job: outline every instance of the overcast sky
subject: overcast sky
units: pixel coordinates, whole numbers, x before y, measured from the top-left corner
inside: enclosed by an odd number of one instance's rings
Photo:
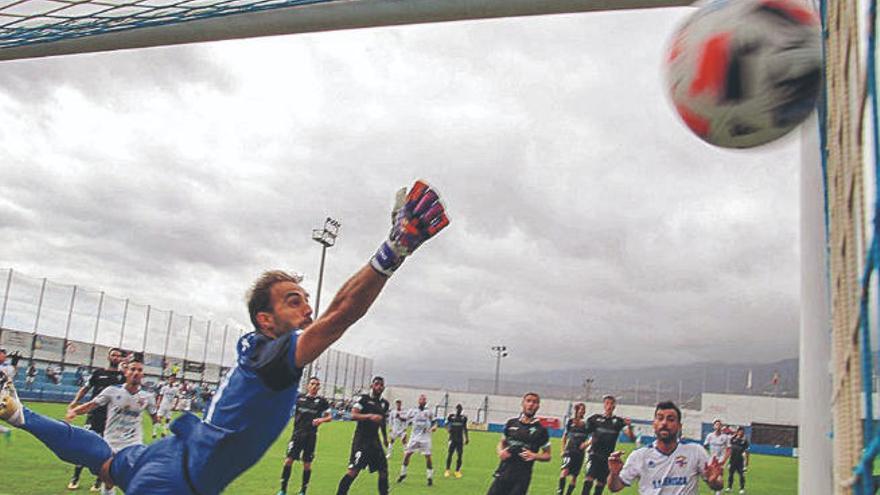
[[[243,296],[252,280],[264,269],[282,268],[305,274],[305,288],[315,293],[321,249],[309,236],[329,214],[343,224],[337,246],[328,252],[322,307],[347,277],[365,263],[386,234],[394,190],[421,177],[440,189],[448,209],[452,225],[404,264],[371,312],[340,341],[339,349],[374,357],[377,369],[394,375],[410,367],[492,371],[491,344],[506,344],[511,352],[504,366],[511,371],[688,363],[709,360],[751,362],[796,357],[798,333],[797,136],[756,150],[735,152],[705,146],[678,121],[664,96],[661,61],[666,39],[687,8],[428,25],[327,33],[3,63],[0,72],[0,265],[60,282],[80,284],[156,306],[221,321],[248,322]]]

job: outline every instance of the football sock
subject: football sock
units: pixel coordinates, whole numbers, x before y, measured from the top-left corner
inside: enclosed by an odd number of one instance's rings
[[[281,484],[280,491],[286,492],[288,487],[289,479],[291,475],[292,465],[284,464],[281,479]]]

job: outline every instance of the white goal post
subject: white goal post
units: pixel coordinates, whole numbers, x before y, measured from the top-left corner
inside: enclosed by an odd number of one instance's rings
[[[111,31],[72,37],[62,35],[60,39],[0,48],[0,60],[7,60],[104,51],[299,33],[398,25],[507,17],[685,6],[692,4],[694,0],[317,0],[313,2],[286,2],[293,5],[271,5],[262,10],[224,15],[222,10],[237,4],[226,0],[202,3],[216,10],[218,14],[191,20],[172,18],[170,22],[144,26],[136,25],[149,18],[143,12],[121,20],[117,17]],[[125,5],[140,8],[156,4],[136,1]],[[0,35],[7,29],[2,23],[4,12],[0,10]],[[44,18],[50,18],[68,10],[64,8],[52,12]],[[83,6],[81,1],[72,3],[70,8]],[[93,5],[108,5],[100,0],[94,0]],[[192,2],[180,2],[169,6],[185,5]],[[73,17],[77,23],[86,17]],[[56,25],[67,26],[59,23],[46,26],[51,29]],[[69,17],[63,22],[69,24]]]

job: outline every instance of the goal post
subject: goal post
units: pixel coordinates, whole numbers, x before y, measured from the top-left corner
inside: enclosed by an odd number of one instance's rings
[[[0,61],[50,56],[288,34],[399,25],[508,17],[683,6],[691,5],[694,0],[289,0],[280,2],[276,0],[137,0],[118,3],[112,0],[22,0],[0,8]]]

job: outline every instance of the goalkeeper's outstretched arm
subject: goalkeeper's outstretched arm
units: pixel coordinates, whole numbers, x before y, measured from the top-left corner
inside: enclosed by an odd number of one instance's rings
[[[447,226],[449,222],[438,194],[421,180],[416,182],[405,197],[398,194],[398,201],[392,214],[392,228],[388,238],[381,245],[368,264],[362,268],[342,286],[327,309],[315,322],[308,326],[298,340],[296,350],[296,367],[301,368],[313,361],[326,349],[342,336],[347,329],[365,314],[376,299],[389,278],[412,252]]]

